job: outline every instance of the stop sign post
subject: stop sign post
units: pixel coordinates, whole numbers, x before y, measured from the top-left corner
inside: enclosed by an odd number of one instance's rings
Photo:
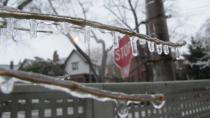
[[[126,35],[124,36],[123,37],[119,39],[119,47],[114,50],[114,61],[117,66],[121,71],[121,76],[124,78],[128,77],[130,68],[130,64],[132,59],[132,52],[131,43],[129,37]]]

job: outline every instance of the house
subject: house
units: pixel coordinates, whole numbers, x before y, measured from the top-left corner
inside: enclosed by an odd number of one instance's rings
[[[96,80],[93,75],[91,71],[90,72],[90,67],[86,60],[78,51],[74,50],[69,54],[70,55],[66,58],[60,58],[56,50],[55,53],[54,51],[52,61],[51,59],[45,60],[39,57],[35,57],[35,60],[27,59],[24,60],[20,66],[19,70],[23,70],[29,66],[32,66],[35,62],[40,64],[35,68],[41,68],[36,72],[39,73],[39,72],[43,74],[49,73],[47,75],[55,76],[53,75],[55,72],[54,70],[57,69],[60,69],[56,71],[57,72],[61,72],[61,70],[63,74],[58,76],[60,76],[60,78],[64,78],[66,80],[71,80],[79,82],[86,82],[84,83],[91,82],[95,82]],[[42,69],[46,66],[42,66],[42,64],[50,64],[51,66],[50,65],[51,70],[48,69],[49,72],[45,72],[47,71]],[[97,67],[95,63],[94,67],[96,70],[97,72]],[[56,68],[51,68],[54,67]],[[47,67],[49,67],[48,65]],[[57,73],[55,74],[57,75]],[[44,62],[46,63],[43,63]],[[48,62],[50,63],[47,63]],[[58,73],[59,74],[61,73]]]
[[[83,56],[83,55],[78,52],[79,51],[73,50],[67,58],[65,62],[65,72],[69,75],[70,75],[71,80],[73,80],[79,82],[95,82],[95,78],[94,78],[92,73],[91,72],[89,64],[88,64],[86,59]],[[95,67],[97,72],[97,66],[95,65],[94,64],[94,69]]]

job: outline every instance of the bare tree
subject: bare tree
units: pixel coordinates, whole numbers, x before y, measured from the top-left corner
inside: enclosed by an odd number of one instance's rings
[[[87,61],[94,76],[99,82],[101,81],[98,76],[92,62],[90,58],[79,46],[75,41],[70,32],[66,33],[63,33],[69,40],[77,50],[77,52],[78,50],[80,54],[83,55],[83,56],[86,60]],[[48,0],[49,3],[51,8],[52,8],[53,11],[55,15],[59,15],[59,14],[53,4],[51,0]],[[81,4],[83,3],[79,1],[79,4],[81,8],[85,18],[86,18],[86,13],[87,11],[85,9],[83,4]]]
[[[139,9],[142,3],[140,3],[140,0],[109,0],[105,5],[105,7],[115,18],[116,23],[121,25],[131,30],[135,31],[139,33],[140,31],[139,27],[140,27],[141,24],[145,23],[145,18],[143,17],[141,17],[145,10],[142,8],[141,10]]]
[[[112,50],[113,46],[114,45],[112,45],[106,49],[106,44],[104,40],[98,38],[96,34],[94,34],[96,33],[92,31],[93,38],[94,38],[97,43],[101,44],[102,48],[102,52],[101,63],[99,70],[99,76],[101,79],[102,80],[106,79],[105,78],[105,72],[107,65],[108,53]]]
[[[92,36],[95,40],[96,42],[102,46],[102,57],[99,69],[99,75],[97,75],[96,71],[90,58],[90,55],[87,55],[78,45],[73,39],[73,38],[70,33],[66,34],[65,34],[70,41],[74,46],[80,53],[81,54],[84,56],[88,63],[90,67],[90,68],[94,75],[96,79],[100,82],[104,81],[105,77],[105,73],[107,62],[107,57],[109,52],[111,51],[112,47],[111,45],[107,50],[106,47],[106,42],[103,40],[98,38],[96,34],[95,35],[94,31],[91,31],[92,35]],[[84,20],[85,19],[87,19],[87,16],[88,8],[85,7],[85,4],[80,1],[78,1],[78,3],[82,12]],[[58,13],[51,0],[48,0],[49,3],[54,13],[54,14],[58,15]]]
[[[135,10],[137,6],[138,5],[135,5],[139,3],[137,1],[136,4],[132,4],[131,1],[132,0],[128,0],[128,3],[127,4],[129,5],[134,17],[135,23],[134,25],[139,25],[144,22],[140,21],[139,20],[137,16],[136,10]],[[70,32],[64,34],[70,39],[70,40],[75,47],[78,51],[81,51],[81,52],[79,53],[84,54],[83,56],[85,57],[87,56],[88,58],[88,55],[84,56],[86,54],[83,52],[82,51],[83,51],[74,41],[71,35],[71,34],[68,33]],[[81,9],[81,13],[82,13],[84,18],[85,18],[86,20],[87,16],[86,14],[88,10],[87,9],[83,3],[79,1],[78,4],[79,5]],[[55,5],[54,2],[56,1],[51,0],[53,1],[48,0],[48,2],[50,6],[51,7],[54,14],[60,14],[57,10],[57,8],[53,5]],[[131,33],[132,34],[137,34],[134,32],[127,31],[127,29],[123,29],[121,32]],[[99,23],[96,24],[96,22],[89,22],[87,19],[87,23],[93,23],[94,27],[98,27],[95,25],[102,25]],[[131,29],[135,30],[137,32],[139,32],[139,26],[136,26]],[[91,65],[92,67],[91,60],[89,59],[87,59],[90,65],[90,67]],[[103,29],[111,28],[108,26],[108,25]],[[102,39],[100,42],[104,42],[100,44],[105,44],[105,43]],[[94,69],[95,68],[91,67],[92,69],[93,73],[95,73],[94,70]],[[76,14],[76,10],[75,12],[72,8],[73,13],[74,12],[73,14]],[[110,27],[112,28],[117,29],[117,27]],[[108,57],[106,55],[106,53],[104,57]],[[85,21],[84,25],[86,23]],[[101,63],[104,64],[104,63],[105,62]],[[96,73],[95,76],[97,76]],[[102,51],[105,52],[107,51]],[[104,70],[103,68],[102,70]],[[104,73],[103,71],[102,73]]]
[[[141,0],[109,0],[107,4],[105,4],[105,7],[115,18],[116,23],[129,29],[138,33],[140,33],[140,25],[145,24],[146,22],[144,17],[145,12],[145,8],[141,6],[145,6],[139,1]],[[131,75],[136,75],[140,76],[141,72],[141,67],[147,66],[145,64],[139,63],[139,61],[144,60],[147,56],[147,54],[144,47],[137,46],[141,54],[140,56],[134,57],[131,66],[135,65],[135,67],[131,67]],[[144,77],[143,79],[145,79]]]

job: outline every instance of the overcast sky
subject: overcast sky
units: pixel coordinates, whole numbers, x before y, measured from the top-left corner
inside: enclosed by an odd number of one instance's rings
[[[40,35],[40,33],[36,39],[30,39],[22,41],[16,43],[12,41],[4,41],[0,38],[0,64],[9,64],[9,63],[12,59],[16,65],[19,61],[23,61],[26,58],[33,59],[34,56],[37,56],[45,58],[52,58],[52,55],[55,50],[57,50],[60,57],[67,57],[73,48],[71,44],[69,42],[64,36],[56,34],[44,35]],[[189,36],[193,35],[199,30],[200,26],[204,23],[207,18],[210,18],[210,1],[208,0],[177,0],[176,4],[175,5],[178,12],[174,17],[182,19],[186,19],[186,20],[182,22],[185,22],[180,30],[182,32],[183,32]],[[94,12],[94,17],[93,15],[92,19],[96,19],[98,21],[106,23],[106,20],[109,20],[110,17],[108,13],[103,11],[103,2],[99,2],[93,5],[95,5],[96,6],[91,8],[91,11]],[[103,20],[98,20],[101,19]]]

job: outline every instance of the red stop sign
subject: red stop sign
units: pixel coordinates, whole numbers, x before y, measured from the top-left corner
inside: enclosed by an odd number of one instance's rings
[[[132,57],[132,52],[131,43],[129,37],[126,35],[120,39],[119,42],[119,47],[114,50],[114,55],[115,63],[118,67],[118,68],[122,69],[128,67],[130,64]]]

